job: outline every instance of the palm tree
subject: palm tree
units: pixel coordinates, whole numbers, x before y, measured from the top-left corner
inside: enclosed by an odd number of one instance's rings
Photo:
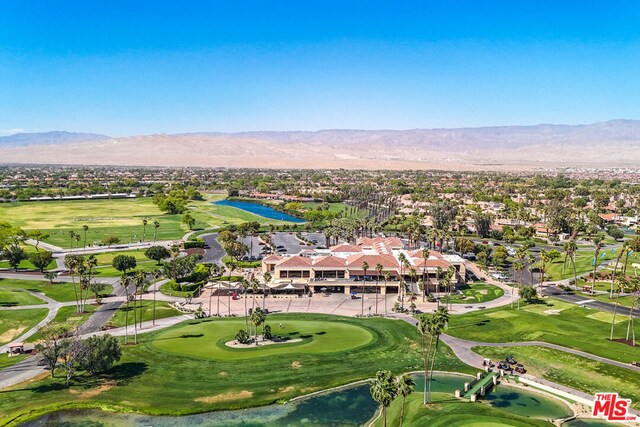
[[[124,273],[121,278],[121,285],[124,287],[126,299],[125,320],[125,344],[128,344],[128,327],[129,305],[129,296],[128,289],[131,283],[131,278]]]
[[[262,297],[263,303],[263,310],[265,310],[265,305],[266,287],[267,287],[269,282],[272,280],[272,276],[269,272],[265,272],[263,275],[263,293]]]
[[[79,266],[79,258],[74,255],[67,255],[64,259],[65,266],[69,271],[71,275],[73,285],[77,311],[80,312],[79,295],[76,286],[75,279],[75,275]]]
[[[83,248],[86,248],[87,238],[87,232],[89,228],[86,224],[82,226],[84,233],[84,241]]]
[[[618,277],[616,281],[617,295],[616,301],[614,307],[610,335],[610,340],[613,340],[613,335],[616,315],[619,302],[620,295],[626,286],[627,282],[625,276],[621,277]]]
[[[248,312],[247,309],[247,292],[250,286],[247,280],[243,280],[241,286],[244,292],[244,296],[243,297],[244,301],[245,321],[245,325],[247,333],[249,332]]]
[[[160,224],[157,220],[153,222],[154,231],[153,236],[153,240],[155,244],[156,241],[157,233],[157,229],[160,227]]]
[[[387,427],[386,410],[398,394],[398,386],[394,378],[390,372],[386,370],[378,371],[374,379],[371,383],[370,392],[373,399],[382,406],[383,420],[383,426]]]
[[[384,308],[384,314],[386,318],[387,310],[387,283],[390,278],[390,273],[389,271],[385,271],[383,276],[385,285],[385,289]]]
[[[636,346],[635,335],[635,331],[634,310],[635,306],[639,304],[640,298],[639,294],[640,292],[640,279],[637,277],[633,277],[628,283],[628,290],[631,295],[632,299],[629,314],[629,318],[627,328],[626,339],[628,342],[630,333],[631,331],[632,339],[632,346],[635,347]]]
[[[72,230],[68,232],[72,245],[73,247],[74,245],[74,244],[76,233]]]
[[[598,263],[598,258],[601,248],[601,242],[596,243],[595,256],[594,254],[593,268],[592,281],[591,294],[593,294],[595,289],[596,276],[596,272]]]
[[[400,427],[402,427],[403,423],[405,408],[405,402],[406,398],[409,394],[413,393],[414,389],[415,383],[412,377],[408,374],[403,374],[397,378],[398,393],[402,396],[402,401],[400,421]]]
[[[431,403],[431,386],[433,378],[433,373],[435,361],[437,354],[439,341],[439,337],[445,327],[448,323],[449,315],[448,311],[446,307],[439,307],[436,311],[433,316],[433,321],[430,328],[430,335],[435,336],[435,343],[432,355],[428,386],[428,402]]]
[[[362,293],[361,300],[362,298],[361,305],[361,317],[365,316],[364,315],[364,298],[365,284],[367,271],[369,268],[368,262],[367,264],[366,260],[362,265],[363,272],[364,272],[363,276]]]
[[[427,269],[427,263],[429,256],[429,249],[425,247],[422,250],[423,259],[424,261],[422,277],[423,289],[423,302],[425,301],[426,295],[428,291],[428,283],[429,281]]]
[[[227,263],[229,268],[228,285],[228,290],[227,288],[228,294],[228,317],[232,316],[231,315],[231,279],[232,273],[235,267],[235,260],[231,259],[230,259],[228,263]]]
[[[523,260],[517,259],[513,264],[514,271],[518,272],[518,288],[522,288],[522,281],[523,271],[525,267]],[[514,287],[512,286],[511,308],[513,308],[513,300],[515,292],[514,291]],[[519,309],[519,298],[518,300],[518,311]]]
[[[421,337],[421,346],[424,365],[424,375],[423,400],[423,404],[426,405],[427,401],[427,389],[428,367],[429,353],[430,353],[433,339],[433,336],[430,335],[429,351],[430,352],[426,352],[425,343],[425,339],[426,335],[429,335],[430,325],[433,320],[433,315],[425,313],[418,316],[418,321],[417,325],[418,331]]]
[[[379,283],[380,277],[382,273],[383,269],[383,266],[379,263],[377,263],[375,267],[377,273],[376,278],[376,291],[375,312],[376,316],[378,313],[378,303]]]
[[[142,243],[146,242],[145,241],[146,235],[146,227],[148,222],[147,219],[143,219],[142,221],[143,227],[143,232]]]
[[[408,266],[409,264],[407,259],[404,253],[400,253],[398,257],[398,260],[400,264],[400,274],[399,293],[401,300],[401,311],[404,312],[404,268]]]
[[[251,317],[251,322],[254,324],[255,328],[255,342],[256,346],[258,344],[257,335],[257,330],[259,325],[263,324],[266,319],[266,316],[263,310],[259,307],[258,307],[252,312]]]
[[[138,271],[134,277],[134,282],[136,285],[136,293],[138,296],[139,308],[140,312],[139,319],[140,329],[142,329],[143,313],[143,301],[142,297],[143,293],[147,291],[150,285],[150,283],[147,278],[147,274],[143,271]]]
[[[626,244],[623,244],[617,257],[616,256],[616,261],[614,266],[614,270],[612,276],[610,292],[610,294],[609,299],[613,298],[614,287],[616,276],[617,270],[619,263],[620,260],[624,252],[628,252],[628,247],[627,249]]]
[[[153,318],[152,325],[155,326],[156,314],[156,294],[160,290],[156,288],[154,291],[153,298]],[[163,272],[161,269],[157,269],[153,271],[154,282],[157,286],[158,279],[163,276]]]

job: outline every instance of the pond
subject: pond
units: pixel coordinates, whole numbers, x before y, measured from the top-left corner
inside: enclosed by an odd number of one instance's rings
[[[198,427],[236,426],[249,427],[292,426],[362,426],[374,416],[378,404],[370,397],[369,384],[359,384],[339,390],[316,395],[285,404],[231,411],[214,412],[177,417],[148,416],[135,414],[111,413],[106,418],[104,412],[97,410],[70,410],[54,412],[43,416],[32,422],[22,424],[23,427],[144,427],[148,426],[161,427],[189,426]],[[521,415],[542,418],[562,418],[572,415],[570,409],[561,402],[534,392],[504,386],[500,386],[487,397],[486,401],[496,408]],[[432,386],[432,391],[452,393],[464,383],[465,377],[454,375],[436,374]],[[416,375],[416,392],[422,392],[423,375]]]
[[[278,220],[296,223],[301,223],[305,222],[304,220],[276,210],[268,206],[256,203],[240,201],[225,200],[217,201],[212,203],[216,205],[233,207],[239,209],[270,219]]]

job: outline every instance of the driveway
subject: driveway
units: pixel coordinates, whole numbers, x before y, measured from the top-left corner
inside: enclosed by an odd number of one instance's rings
[[[222,260],[225,255],[225,251],[217,240],[218,233],[212,233],[210,234],[204,234],[200,236],[205,242],[208,247],[205,250],[203,257],[203,262],[208,262],[217,264],[221,265],[223,264]]]
[[[306,246],[302,246],[300,241],[296,237],[295,233],[281,232],[277,232],[270,235],[273,243],[276,248],[280,246],[284,247],[285,251],[280,253],[295,254],[300,253],[303,248],[307,248]]]

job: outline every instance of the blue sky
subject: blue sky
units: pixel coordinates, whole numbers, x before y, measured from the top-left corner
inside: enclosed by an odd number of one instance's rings
[[[226,1],[63,1],[0,0],[0,132],[62,130],[97,132],[116,135],[210,131],[276,130],[314,130],[331,128],[394,129],[549,123],[587,123],[618,118],[640,119],[640,1],[631,1],[389,1]]]

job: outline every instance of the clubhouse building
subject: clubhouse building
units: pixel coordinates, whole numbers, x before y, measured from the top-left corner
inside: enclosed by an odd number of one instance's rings
[[[399,238],[394,237],[359,238],[355,244],[339,244],[328,249],[316,249],[293,255],[269,255],[262,260],[262,273],[270,272],[272,279],[269,285],[272,289],[309,289],[315,292],[343,292],[347,295],[353,291],[385,294],[398,292],[401,277],[409,284],[414,286],[424,278],[428,292],[435,292],[437,288],[436,283],[450,267],[455,270],[452,283],[464,283],[466,275],[465,261],[457,255],[442,254],[436,251],[417,249],[407,249]]]

